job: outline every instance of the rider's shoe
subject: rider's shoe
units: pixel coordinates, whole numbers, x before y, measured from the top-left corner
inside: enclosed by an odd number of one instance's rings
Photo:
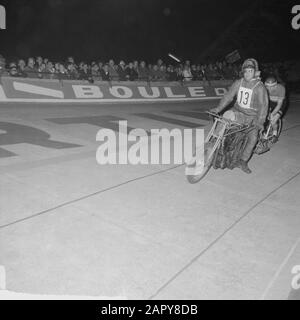
[[[252,173],[251,169],[249,168],[247,162],[243,160],[240,160],[238,164],[238,167],[246,173],[248,174]]]
[[[277,135],[273,135],[271,139],[271,141],[273,144],[277,142],[278,140],[278,136]]]

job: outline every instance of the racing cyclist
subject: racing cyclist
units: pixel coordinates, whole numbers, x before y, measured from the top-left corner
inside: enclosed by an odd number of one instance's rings
[[[270,116],[269,116],[273,129],[273,136],[272,140],[274,143],[278,140],[278,136],[280,132],[278,132],[278,121],[282,116],[284,111],[285,105],[285,99],[286,91],[284,86],[278,82],[275,76],[268,76],[265,81],[265,85],[268,91],[269,95],[269,102]]]

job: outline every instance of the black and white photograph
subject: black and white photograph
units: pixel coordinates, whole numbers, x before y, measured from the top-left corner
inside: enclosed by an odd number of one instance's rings
[[[199,306],[191,301],[216,300],[300,300],[300,1],[276,0],[0,0],[0,300],[102,300],[99,316],[129,317],[200,317]],[[137,300],[148,301],[149,305],[141,310],[136,306],[119,308],[118,304]]]

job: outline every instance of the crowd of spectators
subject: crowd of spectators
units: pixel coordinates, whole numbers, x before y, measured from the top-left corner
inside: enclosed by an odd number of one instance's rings
[[[148,64],[144,61],[133,61],[126,63],[123,59],[117,64],[112,58],[108,62],[94,61],[89,64],[83,61],[77,64],[73,57],[68,57],[65,62],[53,62],[47,58],[43,58],[39,56],[35,58],[31,57],[26,61],[22,59],[6,63],[4,57],[0,56],[0,75],[7,75],[15,77],[40,78],[47,79],[66,79],[95,81],[99,80],[108,81],[134,81],[138,80],[147,81],[179,81],[208,80],[206,81],[225,79],[233,79],[238,77],[239,73],[239,66],[220,62],[205,64],[192,64],[188,59],[184,63],[170,64],[164,63],[162,59],[158,59],[156,63]]]
[[[7,62],[4,57],[0,55],[0,75],[6,75],[16,77],[23,77],[32,78],[70,80],[106,81],[198,81],[196,80],[205,81],[220,80],[224,79],[233,80],[240,77],[241,63],[230,64],[225,61],[205,64],[197,64],[187,60],[182,63],[170,64],[165,63],[162,59],[158,59],[156,63],[148,64],[144,61],[134,61],[126,63],[122,59],[117,65],[112,58],[108,62],[96,61],[89,63],[82,61],[77,64],[72,56],[68,57],[65,62],[54,62],[46,58],[39,56],[35,58],[31,57],[26,61],[22,59],[15,61]],[[269,64],[261,65],[262,70],[268,70],[273,68],[278,74],[284,73],[285,67],[283,63],[278,63],[274,68],[274,64]]]

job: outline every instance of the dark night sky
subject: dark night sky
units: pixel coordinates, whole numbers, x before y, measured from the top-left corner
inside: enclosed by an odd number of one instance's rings
[[[230,50],[239,49],[244,56],[251,55],[268,60],[299,57],[300,37],[300,31],[291,30],[291,9],[294,2],[270,0],[259,1],[259,6],[255,8],[251,16],[251,10],[255,0],[233,0],[229,1],[211,0],[99,0],[12,0],[6,1],[0,0],[0,4],[5,5],[7,12],[7,30],[0,31],[0,53],[8,57],[24,57],[41,55],[53,59],[65,59],[67,55],[72,55],[79,59],[91,60],[95,59],[106,60],[111,57],[117,60],[121,58],[126,60],[137,59],[155,60],[160,57],[167,60],[166,56],[168,52],[172,52],[183,58],[188,58],[196,60],[217,40],[217,44],[207,57],[213,59],[226,55]],[[240,22],[234,25],[240,18]]]

